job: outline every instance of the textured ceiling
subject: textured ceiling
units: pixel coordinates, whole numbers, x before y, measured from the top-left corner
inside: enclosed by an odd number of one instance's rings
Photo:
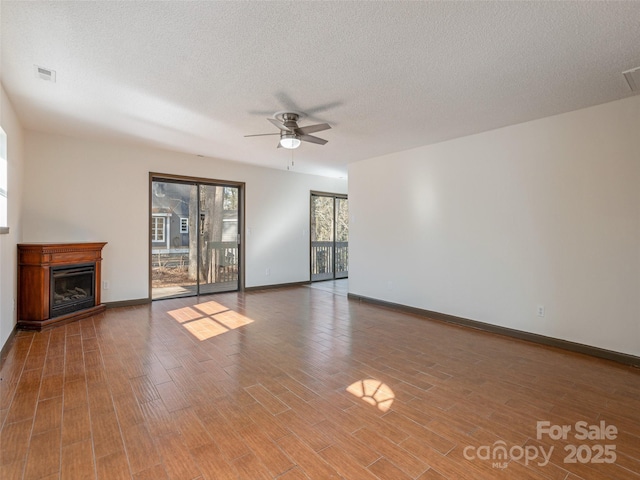
[[[294,153],[296,171],[335,176],[345,175],[347,163],[611,101],[633,95],[621,72],[640,65],[640,2],[164,2],[29,2],[1,0],[2,82],[24,126],[33,130],[141,143],[183,152],[285,169],[292,152],[276,148],[277,136],[243,138],[247,134],[277,132],[265,118],[280,110],[297,110],[310,114],[300,125],[327,121],[333,128],[317,135],[330,141],[324,146],[304,143]],[[57,71],[56,84],[35,77],[34,64]]]

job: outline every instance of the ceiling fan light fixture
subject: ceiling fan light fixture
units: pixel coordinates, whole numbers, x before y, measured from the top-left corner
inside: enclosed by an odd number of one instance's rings
[[[294,134],[286,133],[282,133],[280,140],[280,145],[284,148],[290,149],[294,149],[299,147],[301,143],[300,139]]]

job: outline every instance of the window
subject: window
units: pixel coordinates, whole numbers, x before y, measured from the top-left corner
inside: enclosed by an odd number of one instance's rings
[[[152,238],[152,242],[165,242],[165,217],[161,217],[153,216],[152,219],[151,232]]]
[[[4,130],[0,127],[0,233],[8,233],[9,230],[8,225],[8,172],[7,149],[7,138]]]
[[[186,217],[181,217],[180,220],[180,233],[182,233],[184,234],[189,232],[189,227],[188,218]]]

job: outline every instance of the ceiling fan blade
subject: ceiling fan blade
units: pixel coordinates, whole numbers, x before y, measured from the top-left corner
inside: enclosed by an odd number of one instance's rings
[[[278,128],[283,131],[287,132],[291,132],[292,130],[281,123],[277,120],[271,118],[267,118],[268,122],[269,121]]]
[[[286,92],[281,91],[274,94],[274,96],[280,104],[286,109],[292,111],[299,111],[300,109],[296,103]]]
[[[313,119],[316,121],[323,121],[319,118],[315,115],[317,114],[338,107],[342,106],[344,102],[340,100],[323,104],[308,108],[303,108],[296,103],[286,92],[280,91],[275,94],[274,96],[281,106],[290,111],[299,111],[304,112],[309,120]]]
[[[294,132],[303,135],[309,134],[330,129],[332,127],[328,124],[324,123],[323,124],[319,124],[301,127],[297,128]]]
[[[268,133],[264,134],[260,134],[246,135],[243,137],[248,137],[265,136],[280,135],[280,133]]]
[[[322,145],[328,143],[328,141],[311,135],[305,135],[300,135],[299,140]]]
[[[341,106],[344,103],[341,101],[336,101],[314,107],[305,109],[305,113],[310,116],[311,116],[317,113],[320,113],[333,108]]]

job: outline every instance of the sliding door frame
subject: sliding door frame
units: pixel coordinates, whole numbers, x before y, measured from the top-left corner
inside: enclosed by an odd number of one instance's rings
[[[148,300],[152,302],[152,233],[153,181],[164,181],[178,183],[198,185],[202,184],[219,187],[231,187],[238,188],[238,228],[239,240],[238,291],[245,291],[245,182],[241,182],[179,175],[154,172],[149,172],[148,189],[148,232],[147,236],[148,242]],[[198,235],[198,251],[200,247],[200,235]]]
[[[336,199],[341,199],[348,200],[348,195],[335,193],[311,190],[310,192],[309,203],[310,208],[309,225],[309,280],[311,283],[316,282],[343,279],[348,277],[348,270],[347,272],[347,276],[341,277],[336,277],[336,232],[337,228],[336,215]],[[333,244],[332,279],[327,279],[313,280],[313,259],[312,261],[313,244],[311,232],[313,213],[313,197],[315,196],[328,197],[333,198]]]

